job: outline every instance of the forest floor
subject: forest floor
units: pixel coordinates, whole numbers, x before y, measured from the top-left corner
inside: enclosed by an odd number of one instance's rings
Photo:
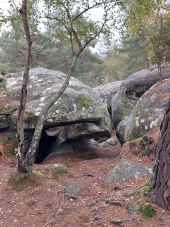
[[[148,227],[155,226],[170,226],[170,213],[159,208],[151,202],[156,211],[156,216],[148,219],[143,218],[139,212],[134,209],[140,203],[150,202],[150,198],[147,198],[135,193],[128,193],[134,191],[145,185],[148,180],[147,178],[142,178],[124,183],[116,183],[108,187],[104,185],[104,179],[109,170],[113,168],[120,160],[120,155],[121,147],[118,145],[113,147],[98,149],[96,154],[83,153],[62,155],[50,159],[39,165],[35,165],[34,168],[38,173],[42,172],[37,185],[29,183],[19,190],[12,187],[8,180],[11,174],[15,172],[16,161],[14,157],[0,157],[0,226],[3,227],[65,227],[101,227],[124,226],[129,227],[144,226]],[[56,177],[51,173],[51,166],[55,163],[61,163],[67,166],[68,171],[60,176]],[[73,184],[77,193],[77,197],[71,196],[66,191],[66,185]],[[154,164],[148,159],[130,155],[127,157],[142,163]],[[113,202],[107,198],[116,199],[117,203]]]

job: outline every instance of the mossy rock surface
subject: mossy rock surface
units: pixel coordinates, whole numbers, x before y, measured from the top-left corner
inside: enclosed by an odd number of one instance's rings
[[[159,82],[149,89],[139,100],[133,110],[127,121],[125,129],[125,141],[134,140],[138,138],[142,137],[148,132],[154,129],[158,129],[163,119],[164,113],[169,99],[170,89],[170,79],[166,79],[165,81]]]
[[[73,139],[83,135],[84,136],[88,135],[89,138],[102,136],[110,137],[111,131],[111,122],[107,107],[103,103],[101,99],[100,94],[87,85],[72,76],[68,87],[58,101],[54,103],[48,111],[48,115],[44,124],[44,128],[61,127],[71,130],[71,126],[73,125],[72,131],[74,131],[74,138],[68,138]],[[42,68],[35,68],[30,70],[30,77],[28,87],[28,96],[26,108],[26,112],[24,117],[25,127],[26,130],[33,130],[36,126],[38,118],[43,108],[59,91],[64,82],[67,77],[67,75],[61,72]],[[4,119],[8,117],[7,121],[8,125],[4,125],[3,127],[9,126],[9,129],[16,130],[17,124],[17,111],[19,104],[20,88],[21,90],[23,72],[11,74],[6,77],[6,91],[0,92],[0,95],[3,96],[3,100],[0,100],[2,103],[0,111],[0,115],[4,115]],[[1,120],[1,125],[5,120]],[[66,141],[67,137],[65,137]]]

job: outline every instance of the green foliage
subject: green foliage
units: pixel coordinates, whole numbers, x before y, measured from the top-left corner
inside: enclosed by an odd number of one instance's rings
[[[1,141],[0,139],[0,145],[4,145],[4,141]]]
[[[6,88],[6,83],[7,82],[4,81],[0,82],[0,88]]]
[[[78,102],[80,108],[82,109],[83,107],[86,108],[90,107],[92,101],[90,97],[88,96],[80,96],[79,100],[79,104]]]
[[[150,141],[148,137],[146,136],[145,135],[142,139],[141,143],[142,147],[142,153],[145,157],[145,155],[150,155],[151,152],[148,146],[150,143]]]
[[[119,45],[115,45],[113,49],[108,52],[108,56],[104,62],[104,68],[106,73],[113,75],[113,78],[119,80],[124,79],[133,73],[143,68],[147,68],[148,64],[146,52],[146,42],[134,35],[123,35],[122,38],[122,43]]]
[[[130,140],[134,140],[140,137],[140,129],[141,128],[137,127],[133,129],[132,134],[131,132]]]
[[[137,190],[137,192],[140,196],[145,197],[146,196],[150,196],[150,195],[152,191],[152,186],[151,182],[147,182],[144,186]]]
[[[14,149],[10,150],[7,150],[5,153],[6,156],[8,157],[12,157],[16,155],[16,153]]]
[[[127,94],[127,96],[130,100],[131,99],[135,101],[138,101],[139,99],[139,97],[135,94],[137,93],[129,93],[131,94]]]
[[[29,118],[33,118],[31,117],[35,116],[35,114],[33,110],[29,110],[28,112],[27,110],[27,114]]]
[[[170,15],[169,4],[162,0],[155,1],[151,0],[137,1],[139,0],[131,0],[126,2],[126,16],[125,25],[129,33],[138,37],[146,42],[146,46],[145,48],[147,56],[148,62],[152,64],[152,63],[157,64],[160,69],[162,63],[169,61],[169,44],[170,40],[169,25],[169,17]]]
[[[67,173],[67,168],[63,165],[59,165],[57,166],[52,169],[52,173],[54,177],[57,177],[63,175],[65,173]]]
[[[0,67],[0,74],[4,76],[5,74],[6,76],[6,70],[2,67]]]
[[[121,112],[119,114],[121,119],[123,120],[125,117],[125,113],[122,109]]]
[[[154,217],[156,215],[156,211],[154,207],[150,204],[146,203],[148,204],[142,204],[138,210],[142,217],[146,219],[148,219]]]

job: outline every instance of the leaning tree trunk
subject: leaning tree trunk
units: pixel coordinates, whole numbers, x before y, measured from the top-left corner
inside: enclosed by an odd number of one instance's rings
[[[157,153],[156,164],[154,170],[153,187],[155,194],[155,199],[157,204],[161,207],[166,210],[170,210],[170,99],[167,107],[164,117],[161,127],[161,136],[158,145],[157,149]]]
[[[20,11],[19,11],[22,17],[23,25],[27,43],[27,54],[26,59],[24,72],[22,85],[20,97],[20,103],[18,115],[17,128],[18,150],[17,148],[17,168],[19,172],[23,172],[23,173],[27,172],[26,167],[25,169],[24,154],[24,150],[25,152],[24,145],[24,116],[27,98],[27,87],[29,75],[29,70],[31,59],[31,51],[32,43],[29,26],[28,20],[27,9],[27,0],[22,0],[22,5]]]
[[[31,145],[27,153],[25,161],[26,165],[30,166],[34,163],[37,150],[39,145],[39,141],[40,141],[43,128],[48,112],[48,111],[53,105],[62,95],[68,86],[69,85],[70,77],[72,73],[74,70],[79,54],[77,54],[73,59],[72,64],[68,73],[67,72],[67,77],[64,83],[58,92],[56,93],[49,94],[46,99],[47,101],[46,105],[45,105],[41,111],[34,133],[33,139],[32,140]]]

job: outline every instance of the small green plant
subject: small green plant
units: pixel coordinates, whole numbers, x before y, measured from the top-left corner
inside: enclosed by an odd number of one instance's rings
[[[0,145],[4,145],[4,142],[0,140]]]
[[[132,132],[130,138],[130,140],[134,140],[140,137],[140,128],[135,128]]]
[[[150,141],[148,137],[144,136],[142,139],[141,143],[142,147],[142,154],[143,156],[147,156],[151,154],[151,152],[148,146],[150,143]]]
[[[67,170],[66,166],[62,165],[58,165],[56,166],[52,169],[52,173],[54,177],[57,177],[62,175],[67,172]]]
[[[152,190],[152,186],[151,182],[147,182],[145,185],[136,191],[140,196],[144,197],[145,196],[149,196],[151,194]]]
[[[0,74],[4,76],[5,74],[6,76],[6,70],[5,69],[0,67]]]
[[[86,96],[81,96],[79,100],[79,107],[81,108],[85,107],[83,108],[87,108],[91,106],[90,105],[92,101],[90,97]]]
[[[29,110],[27,113],[28,117],[30,118],[34,116],[35,115],[33,110]]]
[[[6,82],[5,81],[1,81],[0,84],[0,88],[6,88]]]
[[[7,157],[11,157],[16,155],[16,153],[14,149],[10,150],[8,150],[6,151],[6,155]]]
[[[125,117],[125,113],[122,109],[119,114],[120,114],[120,118],[123,120]]]
[[[8,181],[10,185],[11,185],[13,189],[17,190],[21,190],[25,188],[29,185],[38,186],[40,182],[39,177],[40,179],[40,175],[39,175],[33,171],[30,170],[26,173],[21,173],[17,171],[17,172],[11,174],[9,179]]]
[[[154,217],[156,214],[156,210],[151,204],[147,203],[148,204],[144,204],[140,206],[138,210],[142,217],[146,219],[148,219]]]

